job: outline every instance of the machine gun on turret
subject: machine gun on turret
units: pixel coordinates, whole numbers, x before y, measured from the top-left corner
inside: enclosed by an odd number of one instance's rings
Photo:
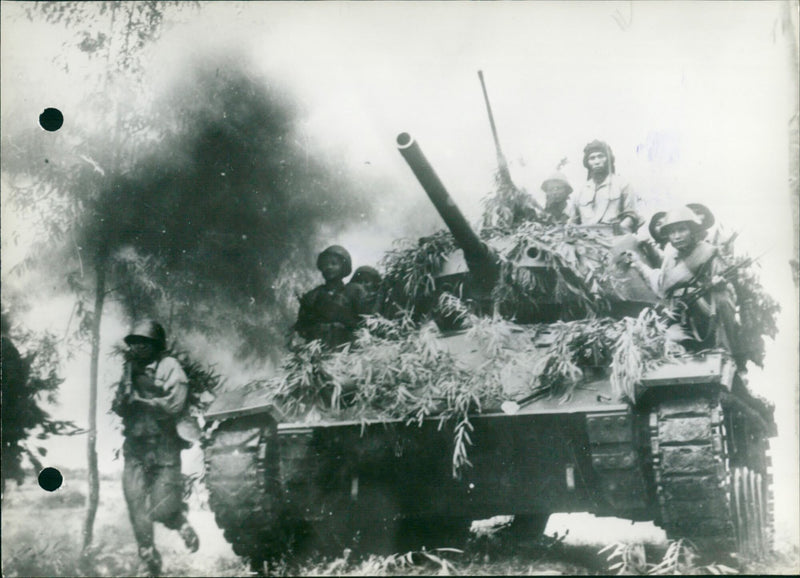
[[[496,152],[497,168],[495,175],[496,194],[494,202],[511,208],[510,220],[505,220],[504,225],[516,225],[523,221],[532,220],[542,221],[548,218],[542,206],[522,188],[518,187],[512,180],[508,164],[501,147],[495,122],[484,79],[483,73],[480,69],[478,73]]]
[[[511,179],[507,161],[503,153],[501,148],[497,131],[483,75],[483,71],[479,70],[478,73],[486,106],[496,151],[499,177],[504,184],[516,188]]]
[[[431,166],[417,143],[409,134],[404,132],[397,136],[398,148],[452,234],[457,245],[463,252],[470,273],[476,287],[484,293],[490,291],[494,286],[499,274],[499,259],[496,253],[483,242],[471,227]]]

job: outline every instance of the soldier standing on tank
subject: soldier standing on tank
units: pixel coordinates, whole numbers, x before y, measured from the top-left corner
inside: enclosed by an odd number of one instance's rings
[[[705,240],[706,231],[713,223],[713,216],[703,205],[687,205],[666,213],[660,226],[659,234],[665,236],[669,243],[660,269],[652,269],[633,253],[630,254],[631,263],[650,283],[653,289],[660,297],[685,304],[685,325],[691,337],[703,348],[721,347],[735,354],[736,319],[735,291],[722,275],[727,267],[715,246]]]
[[[319,339],[328,347],[335,348],[353,339],[355,330],[361,320],[360,316],[368,312],[366,308],[365,291],[360,284],[344,284],[343,279],[352,272],[351,257],[347,250],[337,245],[331,245],[319,254],[317,260],[317,267],[321,272],[325,282],[303,295],[300,300],[300,307],[294,329],[301,337],[307,340]]]
[[[128,348],[123,376],[111,408],[122,418],[124,430],[123,454],[124,458],[123,489],[138,547],[138,552],[148,574],[155,576],[161,572],[161,557],[154,544],[154,522],[160,522],[168,528],[178,531],[188,549],[193,553],[199,549],[199,539],[186,517],[187,506],[183,501],[183,481],[181,471],[181,450],[188,446],[178,435],[176,425],[186,406],[188,391],[188,380],[179,362],[173,357],[166,355],[166,335],[162,326],[153,320],[145,320],[136,324],[130,334],[124,338]]]
[[[541,188],[545,195],[546,201],[542,217],[549,222],[556,224],[563,224],[569,221],[568,205],[568,201],[573,189],[567,178],[562,172],[556,171],[543,181]]]
[[[570,219],[572,223],[585,225],[608,224],[613,225],[616,234],[634,233],[643,222],[638,213],[638,198],[628,182],[615,173],[615,158],[609,144],[595,139],[584,147],[583,164],[587,171],[587,182],[574,199],[570,208]]]
[[[370,266],[360,266],[355,271],[348,284],[358,284],[364,289],[363,308],[363,314],[378,314],[380,310],[382,296],[380,291],[382,278],[379,272],[374,268]]]

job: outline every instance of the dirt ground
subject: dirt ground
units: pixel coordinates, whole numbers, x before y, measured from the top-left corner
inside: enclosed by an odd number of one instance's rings
[[[474,535],[461,550],[402,553],[391,556],[369,556],[358,560],[347,557],[301,560],[273,567],[273,573],[279,575],[421,575],[442,574],[475,575],[606,575],[617,572],[610,567],[621,558],[607,559],[614,549],[599,553],[604,547],[619,544],[642,544],[643,568],[651,568],[662,560],[668,545],[664,532],[649,523],[633,523],[613,518],[599,518],[586,514],[552,515],[543,540],[534,544],[509,543],[492,530],[497,524],[484,523],[482,533]],[[12,483],[7,489],[2,506],[2,576],[131,576],[137,573],[136,551],[119,480],[109,476],[101,480],[101,498],[95,528],[94,549],[84,560],[79,557],[85,498],[85,483],[81,475],[65,476],[67,482],[55,493],[44,492],[31,478],[19,487]],[[176,533],[157,527],[156,539],[164,561],[164,576],[239,576],[249,574],[249,569],[233,552],[214,522],[213,516],[194,495],[190,505],[190,519],[200,535],[201,550],[193,555],[188,553]],[[797,546],[778,541],[775,552],[768,560],[743,562],[741,572],[749,574],[797,574],[800,570],[800,554]],[[686,567],[686,571],[707,573],[709,569]],[[728,571],[725,566],[710,569]]]

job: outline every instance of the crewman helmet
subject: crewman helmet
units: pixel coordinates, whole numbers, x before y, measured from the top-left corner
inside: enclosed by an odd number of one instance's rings
[[[130,333],[124,339],[125,343],[130,345],[143,340],[147,340],[154,343],[159,352],[166,350],[166,332],[161,324],[150,319],[145,319],[136,323]]]
[[[337,245],[332,245],[323,250],[318,256],[316,264],[318,269],[321,269],[321,259],[326,255],[334,255],[343,260],[344,266],[343,276],[348,276],[352,271],[352,262],[350,254],[344,247]]]
[[[381,280],[381,275],[376,269],[370,266],[361,266],[356,269],[350,282],[359,283],[370,282],[376,285],[380,284]]]
[[[589,169],[588,159],[591,153],[596,152],[601,152],[606,155],[608,160],[609,172],[611,173],[615,173],[615,157],[611,148],[608,144],[603,141],[595,139],[586,145],[583,152],[583,165],[588,171]]]

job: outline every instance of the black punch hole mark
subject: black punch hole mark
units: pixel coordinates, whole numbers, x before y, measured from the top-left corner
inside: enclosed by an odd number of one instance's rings
[[[47,491],[52,492],[60,488],[63,482],[63,477],[59,470],[51,467],[47,467],[40,472],[38,478],[38,482],[41,488]]]
[[[52,132],[59,130],[63,124],[64,118],[60,110],[56,108],[46,108],[39,116],[39,125],[45,130]]]

